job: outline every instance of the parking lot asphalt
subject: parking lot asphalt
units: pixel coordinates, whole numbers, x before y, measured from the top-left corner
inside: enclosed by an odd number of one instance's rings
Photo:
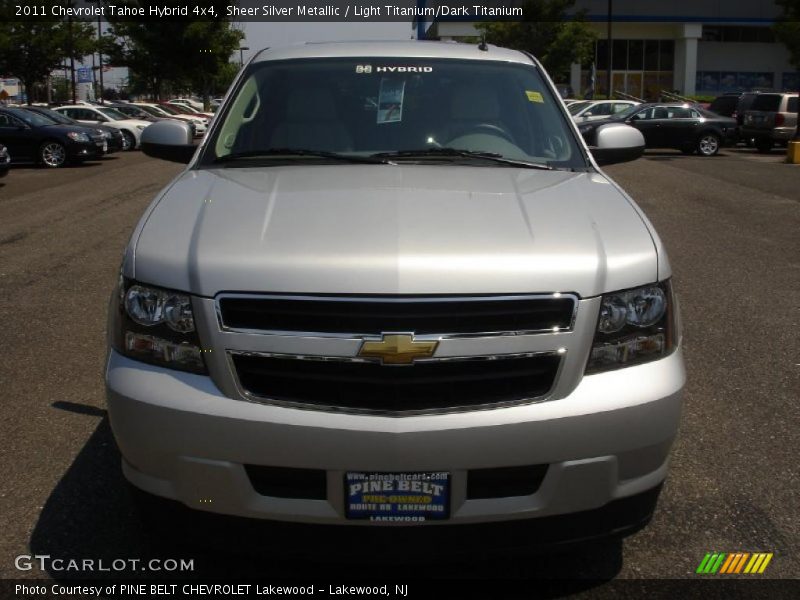
[[[800,408],[800,166],[784,164],[778,152],[765,157],[747,149],[728,149],[715,158],[686,157],[676,151],[650,152],[636,162],[609,167],[607,171],[645,209],[669,251],[683,314],[688,381],[680,437],[674,449],[671,471],[652,525],[625,541],[587,548],[563,557],[494,556],[477,551],[436,564],[436,548],[422,548],[403,573],[424,577],[497,577],[690,578],[706,552],[774,552],[767,576],[795,579],[800,571],[800,504],[797,500]],[[66,558],[194,558],[194,576],[377,576],[398,571],[365,549],[369,564],[349,556],[336,535],[327,536],[328,554],[304,552],[324,544],[303,532],[300,540],[280,537],[294,534],[249,524],[242,526],[190,519],[184,530],[142,528],[122,481],[118,454],[108,425],[102,380],[106,306],[125,243],[136,221],[155,193],[180,171],[180,167],[135,153],[118,154],[99,163],[53,171],[16,167],[0,184],[0,375],[3,405],[0,414],[0,578],[75,578],[81,574],[46,570],[17,571],[13,558],[27,553]]]

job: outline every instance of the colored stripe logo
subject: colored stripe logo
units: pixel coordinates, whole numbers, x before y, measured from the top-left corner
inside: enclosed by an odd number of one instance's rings
[[[774,553],[749,553],[745,552],[725,553],[715,553],[707,553],[696,570],[696,574],[762,574],[772,559]]]

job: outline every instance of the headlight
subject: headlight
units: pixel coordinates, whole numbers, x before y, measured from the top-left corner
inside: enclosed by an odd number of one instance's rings
[[[66,136],[74,141],[81,142],[89,142],[90,140],[89,136],[85,133],[73,132],[68,132]]]
[[[121,353],[131,358],[176,369],[199,373],[207,373],[193,316],[192,303],[189,295],[174,291],[140,284],[120,277],[117,289],[113,295],[109,312],[109,334],[112,347]]]
[[[625,367],[663,358],[672,352],[677,344],[677,311],[670,281],[666,281],[630,290],[607,294],[602,297],[595,336],[586,369],[587,374]]]
[[[146,125],[135,125],[136,128],[141,131],[142,129],[143,131],[146,127]]]

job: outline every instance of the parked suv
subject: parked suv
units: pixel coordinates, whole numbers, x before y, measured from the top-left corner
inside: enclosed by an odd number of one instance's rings
[[[744,116],[743,135],[754,139],[755,146],[761,152],[769,152],[777,143],[785,146],[795,135],[797,124],[798,95],[786,93],[764,93],[757,96]]]
[[[669,261],[657,234],[639,207],[597,165],[634,159],[644,152],[641,133],[617,122],[598,129],[594,148],[586,147],[540,63],[526,53],[493,47],[431,42],[317,44],[262,51],[242,70],[199,149],[193,147],[187,123],[160,120],[142,133],[144,153],[189,164],[155,199],[132,234],[109,309],[108,407],[126,478],[138,489],[202,510],[275,520],[368,526],[460,527],[505,521],[516,545],[630,534],[649,520],[668,467],[669,453],[679,425],[684,374],[680,326]],[[521,536],[521,519],[539,533]]]

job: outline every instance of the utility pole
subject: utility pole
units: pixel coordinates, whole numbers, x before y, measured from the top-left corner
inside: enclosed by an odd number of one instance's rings
[[[104,104],[104,91],[103,68],[103,58],[101,42],[102,38],[101,25],[101,16],[98,16],[97,22],[98,30],[98,46],[99,68],[100,91],[99,96],[99,100],[100,104]]]
[[[607,98],[611,100],[612,94],[612,69],[613,51],[612,47],[613,43],[612,26],[613,0],[608,0],[607,29]]]
[[[72,91],[72,104],[77,104],[77,95],[75,73],[73,42],[73,36],[72,17],[68,16],[68,28],[69,44],[68,44],[70,56],[70,67]],[[72,5],[70,2],[70,8]]]

